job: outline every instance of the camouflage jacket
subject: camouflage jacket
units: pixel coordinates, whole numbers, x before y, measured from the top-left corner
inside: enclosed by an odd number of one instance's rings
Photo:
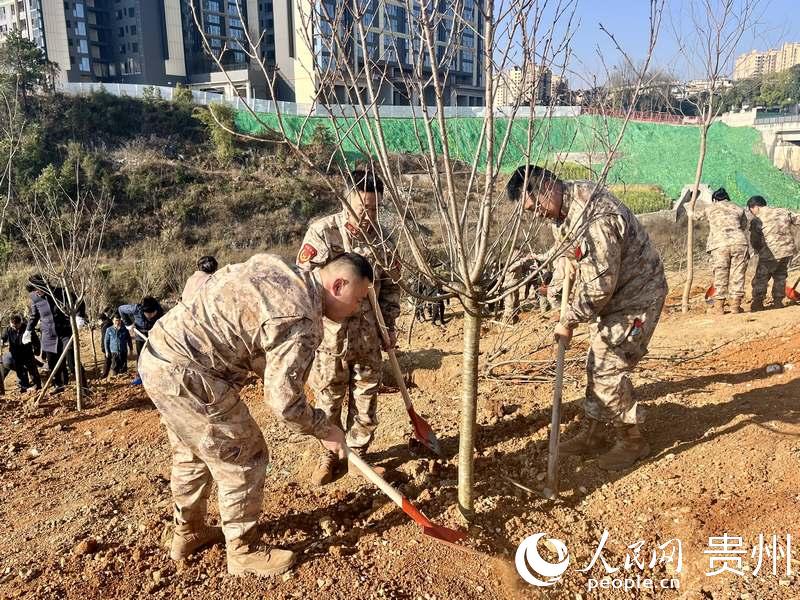
[[[190,302],[199,289],[211,276],[210,274],[197,270],[188,279],[183,290],[181,297],[181,302]]]
[[[707,252],[730,246],[746,246],[748,242],[746,234],[748,223],[744,210],[731,202],[722,200],[713,203],[705,209],[705,216],[709,223],[709,234],[706,247]]]
[[[219,270],[199,289],[191,302],[178,304],[156,323],[150,334],[149,343],[155,353],[172,364],[226,381],[235,388],[242,388],[252,371],[264,379],[264,398],[279,418],[283,419],[292,429],[319,437],[327,434],[325,413],[309,406],[304,393],[304,384],[323,334],[322,289],[318,274],[303,272],[279,258],[268,254],[257,254],[244,263],[229,265]]]
[[[400,275],[399,263],[396,259],[394,247],[383,234],[371,236],[370,242],[380,253],[377,261],[372,247],[368,244],[364,233],[347,222],[348,212],[344,211],[318,219],[310,224],[297,257],[297,264],[301,269],[309,270],[323,266],[346,251],[342,235],[343,230],[348,235],[352,251],[368,258],[375,271],[374,287],[379,306],[388,328],[393,329],[400,312],[400,303],[401,289],[398,283]],[[368,298],[362,302],[360,311],[350,319],[366,318],[371,324],[376,321]]]
[[[792,226],[800,224],[800,215],[781,208],[765,206],[759,209],[759,214],[752,219],[750,225],[750,233],[751,243],[754,249],[758,253],[760,258],[776,260],[793,256],[796,251]]]
[[[556,247],[566,247],[568,255],[578,269],[573,298],[566,315],[565,325],[574,325],[581,322],[597,321],[601,323],[600,334],[617,344],[627,333],[633,318],[644,318],[644,313],[654,302],[663,300],[668,290],[662,262],[646,231],[629,209],[606,189],[601,187],[592,198],[595,183],[587,181],[567,181],[561,210],[567,215],[558,225]]]

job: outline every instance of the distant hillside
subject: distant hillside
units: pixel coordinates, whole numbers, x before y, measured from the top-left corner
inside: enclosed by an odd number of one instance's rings
[[[761,194],[772,204],[800,210],[800,183],[774,167],[762,150],[760,135],[754,128],[732,128],[720,123],[712,126],[709,133],[709,150],[704,169],[703,182],[713,187],[724,186],[736,202],[743,205],[751,195]],[[699,133],[697,127],[635,122],[630,122],[609,176],[609,184],[644,184],[660,186],[671,198],[676,198],[684,185],[693,182],[699,148]],[[593,157],[602,156],[602,145],[597,137],[602,133],[608,139],[615,140],[621,126],[621,120],[612,119],[606,122],[599,117],[585,115],[574,118],[559,118],[540,122],[533,141],[531,155],[537,163],[554,160],[556,156],[587,154]],[[472,118],[447,120],[448,134],[456,158],[469,162],[475,156],[483,120]],[[398,153],[421,153],[423,149],[417,140],[425,138],[414,131],[414,123],[409,119],[383,119],[384,131],[391,151]],[[524,150],[527,146],[527,121],[515,119],[503,165],[504,170],[509,171],[526,161]],[[246,133],[263,132],[263,126],[246,111],[236,114],[236,125]],[[367,137],[357,130],[348,136],[347,155],[355,160],[360,154],[358,148],[368,148]],[[330,128],[330,120],[319,116],[305,127],[304,141],[308,141],[318,124]],[[301,117],[284,117],[287,127],[296,137],[303,122]],[[269,127],[276,128],[275,115],[263,114],[259,116]],[[509,120],[499,120],[496,126],[501,138],[508,126]],[[352,127],[353,119],[339,120],[341,130]],[[482,168],[486,163],[485,155],[480,157]],[[421,134],[422,125],[418,123],[417,128]]]

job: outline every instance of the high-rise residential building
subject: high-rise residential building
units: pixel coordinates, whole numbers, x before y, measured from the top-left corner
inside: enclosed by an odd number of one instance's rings
[[[759,77],[766,74],[784,71],[800,63],[800,43],[786,43],[779,49],[771,49],[764,52],[753,50],[738,57],[735,62],[733,79],[738,80]]]
[[[268,98],[267,77],[275,81],[278,99],[310,104],[322,99],[338,98],[342,103],[352,101],[352,83],[343,71],[334,77],[321,71],[333,65],[324,35],[332,35],[331,28],[320,22],[314,32],[313,47],[309,47],[303,16],[312,8],[309,0],[0,0],[0,37],[3,25],[27,30],[29,37],[45,50],[49,59],[59,65],[62,80],[72,82],[89,81],[171,85],[183,82],[197,89]],[[365,57],[385,69],[389,76],[374,88],[377,101],[384,104],[409,104],[417,101],[401,81],[415,67],[420,51],[413,46],[420,37],[407,29],[419,20],[420,3],[409,16],[405,2],[368,0],[365,49],[358,40],[348,44],[346,61],[363,69]],[[481,31],[477,0],[466,0],[456,27],[452,15],[442,9],[436,42],[438,61],[448,63],[443,84],[447,105],[479,106],[484,104]],[[330,13],[349,13],[345,0],[320,0]],[[247,55],[251,43],[255,44],[265,68]],[[423,90],[426,102],[433,104],[433,87]],[[426,52],[421,70],[431,70]],[[366,82],[359,82],[362,98],[366,97]],[[356,30],[352,18],[342,26]]]
[[[565,80],[559,76],[554,76],[548,67],[528,68],[523,74],[523,69],[517,66],[501,73],[497,82],[497,91],[495,104],[501,106],[512,106],[518,102],[522,105],[529,104],[532,99],[535,105],[548,105],[554,96],[553,91],[565,84]]]
[[[0,36],[4,36],[9,32],[13,30],[20,30],[25,36],[29,37],[31,28],[30,19],[30,14],[26,2],[19,0],[0,0]]]

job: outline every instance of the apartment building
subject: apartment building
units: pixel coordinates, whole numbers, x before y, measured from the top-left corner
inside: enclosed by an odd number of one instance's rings
[[[738,80],[759,77],[763,75],[783,71],[796,65],[800,64],[800,43],[786,43],[779,49],[771,49],[764,52],[753,50],[738,57],[735,62],[733,79]]]

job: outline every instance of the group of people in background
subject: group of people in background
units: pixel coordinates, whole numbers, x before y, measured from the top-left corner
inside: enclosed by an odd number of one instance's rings
[[[13,370],[17,376],[20,391],[24,393],[31,389],[42,390],[42,378],[38,370],[46,365],[49,373],[55,372],[52,383],[54,393],[61,393],[76,374],[73,352],[68,352],[59,366],[59,360],[71,344],[72,330],[69,316],[63,309],[66,305],[66,295],[61,287],[51,285],[39,274],[29,277],[26,288],[30,296],[30,316],[26,319],[18,313],[10,317],[8,326],[1,338],[7,349],[2,358],[2,376]],[[127,373],[129,355],[135,347],[138,357],[152,328],[166,311],[155,297],[145,296],[139,303],[120,305],[116,311],[106,310],[99,315],[100,340],[105,363],[101,378]],[[217,268],[217,260],[212,256],[204,256],[197,262],[197,270],[188,280],[182,295],[182,301],[191,296]],[[80,330],[87,322],[85,304],[78,305],[76,321]],[[137,376],[133,383],[141,383]],[[37,325],[41,333],[37,334]]]
[[[800,225],[800,215],[779,207],[770,207],[762,196],[753,196],[748,200],[746,210],[732,203],[725,188],[720,188],[712,194],[712,203],[706,210],[705,215],[709,223],[707,250],[711,255],[714,275],[714,284],[708,295],[714,302],[713,312],[724,315],[726,304],[733,314],[743,312],[742,303],[744,298],[746,271],[750,257],[753,253],[759,258],[751,285],[752,298],[750,309],[753,313],[764,309],[769,282],[772,281],[770,308],[781,308],[784,304],[789,265],[796,251],[792,226]]]

